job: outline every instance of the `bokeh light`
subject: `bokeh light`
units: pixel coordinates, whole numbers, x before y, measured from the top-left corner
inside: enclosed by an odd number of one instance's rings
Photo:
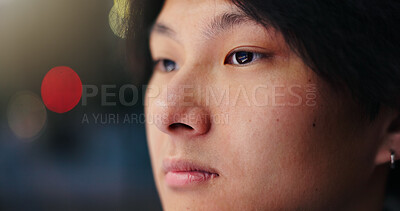
[[[69,111],[75,107],[79,102],[81,98],[82,94],[82,83],[79,77],[76,72],[69,67],[63,66],[59,66],[51,69],[45,76],[42,82],[41,91],[42,98],[45,105],[48,109],[54,112],[59,113],[64,113]]]
[[[114,4],[109,14],[109,23],[110,27],[115,35],[119,37],[124,39],[126,36],[128,23],[129,11],[129,4],[127,0],[114,0]]]
[[[47,115],[46,110],[44,106],[39,97],[35,94],[29,91],[21,92],[14,95],[11,99],[8,106],[7,112],[8,122],[9,126],[16,136],[21,139],[26,140],[32,140],[38,136],[43,129],[47,120]]]

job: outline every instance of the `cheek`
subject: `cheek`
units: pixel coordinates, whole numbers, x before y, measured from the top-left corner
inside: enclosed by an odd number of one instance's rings
[[[279,96],[274,105],[271,99],[266,106],[247,105],[246,100],[237,101],[235,105],[228,108],[219,108],[229,113],[229,123],[218,127],[220,137],[214,146],[219,148],[220,157],[224,157],[226,161],[232,164],[224,167],[232,184],[232,193],[239,189],[238,193],[254,197],[262,197],[268,195],[276,199],[280,199],[279,195],[290,195],[297,204],[306,203],[304,197],[311,201],[325,194],[331,197],[338,193],[340,187],[344,190],[351,186],[351,180],[344,178],[356,178],[356,170],[351,168],[353,164],[345,159],[351,159],[352,151],[355,147],[355,132],[351,130],[356,123],[352,121],[352,109],[349,104],[337,102],[338,97],[328,96],[329,90],[325,88],[314,89],[315,98],[313,102],[306,101],[312,96],[306,96],[309,92],[306,83],[302,82],[301,89],[294,89],[298,96],[292,95],[288,88],[278,89]],[[273,89],[266,89],[261,93],[270,97],[277,95]],[[251,87],[246,89],[250,94],[255,89]],[[320,193],[320,189],[328,189],[324,193]],[[299,95],[302,103],[297,104]],[[256,95],[261,99],[266,97],[260,95]],[[324,87],[321,83],[317,87]],[[341,180],[341,184],[336,183]]]
[[[164,145],[168,143],[168,141],[165,141],[166,135],[159,130],[156,125],[156,121],[162,121],[162,116],[154,114],[156,104],[155,103],[162,93],[163,84],[161,80],[157,76],[157,74],[153,74],[153,76],[149,82],[146,92],[144,102],[144,109],[146,120],[146,133],[148,146],[152,165],[154,174],[156,174],[160,166],[161,166],[160,157],[163,153],[163,149],[167,149]]]
[[[294,187],[299,187],[299,184],[289,184],[292,182],[303,182],[296,176],[299,176],[299,169],[305,169],[314,155],[310,155],[308,151],[312,145],[311,143],[314,117],[311,110],[291,108],[253,108],[249,110],[242,109],[235,112],[236,117],[232,118],[240,121],[231,122],[228,131],[230,139],[224,145],[222,149],[225,157],[229,157],[233,165],[228,166],[228,172],[232,173],[232,182],[237,185],[242,186],[243,190],[249,190],[249,194],[256,196],[264,196],[255,190],[274,195],[278,195],[284,192],[285,186],[290,189]],[[309,169],[305,174],[312,174],[314,170]]]

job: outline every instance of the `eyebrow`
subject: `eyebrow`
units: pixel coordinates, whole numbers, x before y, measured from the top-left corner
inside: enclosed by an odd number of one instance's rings
[[[156,33],[167,36],[173,39],[178,41],[177,37],[177,33],[170,27],[163,23],[157,22],[151,27],[150,34],[155,33]]]
[[[235,26],[252,21],[254,20],[250,18],[250,17],[242,13],[222,13],[222,14],[215,17],[212,20],[203,30],[203,33],[206,37],[211,38],[215,37],[220,33],[227,30],[232,28]]]
[[[238,25],[245,23],[252,22],[257,23],[253,19],[246,15],[242,13],[234,12],[225,12],[213,18],[210,23],[204,25],[206,26],[202,30],[203,35],[207,38],[210,39],[214,38],[224,31],[228,30]],[[179,40],[177,36],[177,32],[167,25],[161,22],[156,22],[151,28],[150,34],[152,33],[156,33],[167,36],[179,42]]]

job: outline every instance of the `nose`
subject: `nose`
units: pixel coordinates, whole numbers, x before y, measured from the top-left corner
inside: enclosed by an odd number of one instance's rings
[[[211,126],[210,120],[206,110],[202,108],[197,107],[185,108],[180,108],[180,106],[170,106],[161,109],[161,116],[155,123],[158,129],[163,132],[172,136],[179,136],[192,137],[201,135],[206,134],[209,130]]]
[[[161,90],[160,95],[153,101],[152,105],[150,105],[153,122],[159,130],[171,136],[180,137],[185,137],[187,138],[199,136],[208,133],[211,127],[210,113],[208,108],[202,104],[200,89],[196,88],[194,84],[190,82],[192,80],[187,80],[183,77],[179,78],[176,78]]]

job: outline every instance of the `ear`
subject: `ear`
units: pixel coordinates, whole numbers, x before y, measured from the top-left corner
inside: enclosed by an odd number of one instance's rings
[[[400,160],[400,112],[395,112],[390,115],[390,116],[386,125],[384,129],[383,139],[380,147],[377,153],[375,161],[376,165],[380,165],[387,164],[388,166],[391,161],[391,154],[394,153],[394,159],[396,160]]]

